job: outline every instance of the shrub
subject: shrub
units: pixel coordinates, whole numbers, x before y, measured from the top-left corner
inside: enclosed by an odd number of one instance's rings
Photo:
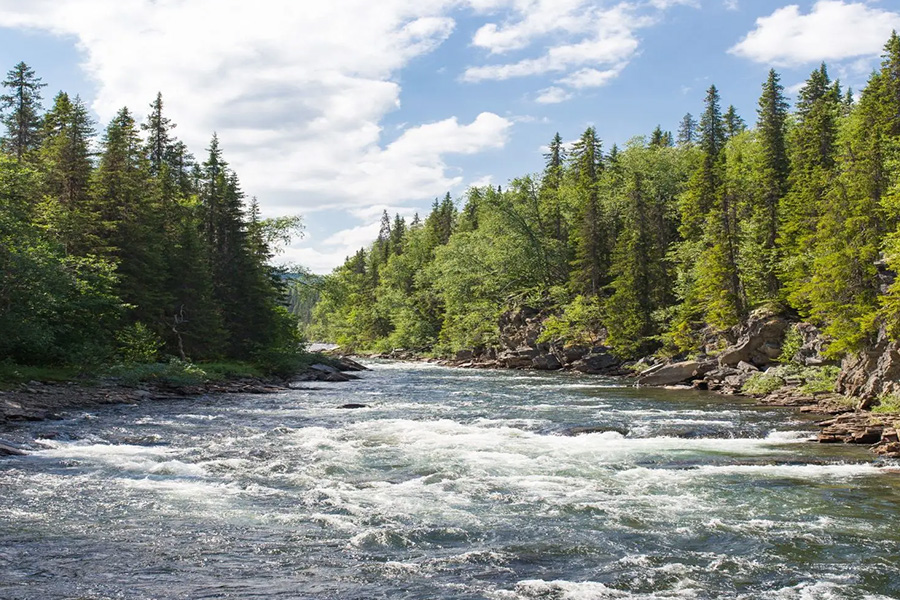
[[[803,337],[795,323],[787,331],[783,340],[781,353],[777,360],[779,363],[786,364],[793,362],[793,358],[800,350],[804,343]]]
[[[754,395],[767,395],[779,389],[785,385],[785,380],[777,374],[763,373],[753,373],[742,387],[742,392]]]
[[[140,321],[124,328],[115,335],[118,345],[117,354],[125,364],[148,363],[153,363],[157,360],[159,351],[164,344],[163,340]]]
[[[809,367],[802,370],[800,375],[804,379],[804,383],[799,390],[805,394],[810,394],[829,392],[834,391],[837,379],[840,373],[840,368],[836,366],[826,366],[822,367]]]

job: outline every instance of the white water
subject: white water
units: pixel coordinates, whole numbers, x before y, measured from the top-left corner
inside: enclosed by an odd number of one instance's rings
[[[0,598],[390,598],[603,599],[607,598],[874,599],[900,597],[900,485],[862,450],[807,443],[814,427],[786,412],[693,392],[637,390],[614,381],[564,375],[464,371],[400,363],[379,363],[359,381],[267,396],[232,396],[108,409],[35,425],[13,433],[41,438],[28,458],[0,461]],[[607,429],[571,438],[566,431],[585,426]],[[358,411],[338,408],[349,401],[370,405]]]

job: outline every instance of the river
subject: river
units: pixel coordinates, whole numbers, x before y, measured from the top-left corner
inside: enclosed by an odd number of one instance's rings
[[[879,468],[864,449],[808,443],[812,422],[784,409],[757,408],[751,402],[698,392],[638,389],[613,380],[568,374],[457,370],[426,364],[374,362],[360,380],[260,396],[233,395],[102,408],[0,432],[0,437],[38,438],[31,456],[0,459],[0,596],[3,600],[296,598],[371,599],[785,599],[808,600],[900,598],[900,475]],[[595,432],[571,437],[575,427],[600,428]],[[367,404],[368,409],[340,409],[345,402]]]

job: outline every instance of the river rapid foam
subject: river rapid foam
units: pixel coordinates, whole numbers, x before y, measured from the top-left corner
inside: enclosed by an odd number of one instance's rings
[[[0,461],[0,599],[320,598],[353,599],[691,599],[878,600],[900,596],[900,481],[874,464],[864,450],[809,444],[813,424],[788,412],[703,393],[636,389],[613,380],[563,374],[464,371],[427,365],[374,361],[361,380],[263,396],[227,396],[106,408],[90,413],[71,413],[62,421],[30,424],[14,434],[37,438],[30,456]],[[339,408],[347,402],[368,405],[355,411]]]

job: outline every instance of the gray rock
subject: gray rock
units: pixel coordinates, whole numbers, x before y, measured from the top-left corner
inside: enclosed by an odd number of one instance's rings
[[[546,354],[540,355],[532,359],[532,367],[537,370],[557,370],[562,368],[562,364],[556,356],[552,354]]]
[[[859,409],[869,409],[882,394],[900,394],[900,341],[891,341],[886,329],[882,327],[874,344],[861,352],[847,356],[842,362],[841,371],[836,384],[836,391],[841,394],[861,398]]]
[[[27,454],[27,453],[15,445],[0,439],[0,456],[23,456]]]
[[[587,374],[609,374],[617,371],[621,361],[612,355],[604,351],[598,352],[594,349],[582,358],[571,365],[574,370]]]
[[[784,318],[767,311],[757,311],[751,315],[746,325],[740,329],[740,335],[736,343],[722,351],[718,357],[719,363],[724,366],[734,366],[741,362],[746,362],[759,366],[771,364],[773,360],[779,356],[782,342],[789,324]]]
[[[317,363],[310,366],[309,368],[315,371],[326,373],[338,373],[339,371],[334,367],[328,365],[322,364]]]
[[[715,369],[716,365],[715,361],[683,361],[677,363],[665,364],[654,367],[641,373],[638,378],[638,385],[658,386],[673,385],[689,381],[698,378]]]
[[[739,371],[746,372],[757,372],[760,370],[756,366],[751,364],[744,361],[740,361],[736,366]]]

